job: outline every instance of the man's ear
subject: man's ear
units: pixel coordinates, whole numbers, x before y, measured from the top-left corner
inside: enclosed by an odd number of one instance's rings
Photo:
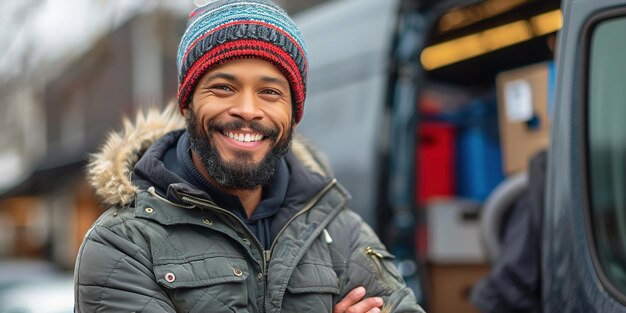
[[[186,107],[182,109],[183,116],[184,116],[187,121],[189,119],[191,115],[192,105],[190,102]]]
[[[291,121],[291,131],[294,131],[298,123],[296,122],[295,117],[296,116],[292,116]]]

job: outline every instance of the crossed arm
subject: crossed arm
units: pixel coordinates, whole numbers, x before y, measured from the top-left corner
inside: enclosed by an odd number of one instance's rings
[[[346,297],[336,304],[333,308],[333,313],[377,313],[381,312],[381,308],[383,305],[383,299],[379,297],[372,297],[364,298],[367,290],[363,287],[357,287],[348,293]]]

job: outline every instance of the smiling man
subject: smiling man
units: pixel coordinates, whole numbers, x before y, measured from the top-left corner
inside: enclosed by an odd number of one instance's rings
[[[382,312],[423,312],[391,261],[391,256],[368,225],[346,206],[350,196],[336,181],[317,153],[293,134],[302,117],[306,92],[307,64],[305,43],[297,27],[281,8],[266,0],[216,0],[194,11],[179,46],[178,61],[179,83],[178,108],[140,115],[134,123],[126,122],[124,131],[113,135],[89,165],[89,178],[97,193],[110,209],[102,215],[86,236],[78,256],[75,270],[76,312]]]
[[[195,167],[215,186],[231,194],[238,196],[245,209],[247,216],[253,216],[260,201],[262,186],[269,185],[274,177],[276,166],[282,164],[281,159],[288,151],[293,131],[294,124],[289,83],[282,73],[272,64],[266,61],[251,58],[233,60],[215,67],[205,74],[198,84],[188,109],[183,110],[187,118],[188,132],[193,149],[191,153]]]

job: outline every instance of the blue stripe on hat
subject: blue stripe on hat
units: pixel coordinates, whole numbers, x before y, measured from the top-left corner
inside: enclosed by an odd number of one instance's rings
[[[301,33],[293,22],[286,14],[283,10],[273,4],[270,4],[266,1],[256,1],[252,0],[236,2],[222,0],[218,0],[210,3],[202,8],[211,7],[195,16],[194,16],[181,40],[178,52],[177,60],[180,67],[180,62],[190,45],[199,37],[217,27],[233,21],[246,20],[251,20],[263,22],[273,25],[281,29],[291,36],[300,46],[306,55],[306,47]]]

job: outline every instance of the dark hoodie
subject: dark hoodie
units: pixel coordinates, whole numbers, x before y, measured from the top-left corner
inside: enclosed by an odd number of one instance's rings
[[[236,215],[250,230],[256,237],[265,249],[269,249],[273,239],[292,216],[314,195],[330,182],[330,178],[320,176],[304,169],[291,153],[277,161],[276,171],[271,183],[263,187],[262,199],[252,215],[248,217],[242,204],[238,197],[227,193],[220,190],[207,181],[193,164],[190,153],[190,143],[188,135],[183,129],[169,133],[153,144],[137,163],[133,172],[133,183],[146,189],[152,185],[161,195],[175,202],[179,201],[170,188],[174,186],[188,193],[210,201]]]

